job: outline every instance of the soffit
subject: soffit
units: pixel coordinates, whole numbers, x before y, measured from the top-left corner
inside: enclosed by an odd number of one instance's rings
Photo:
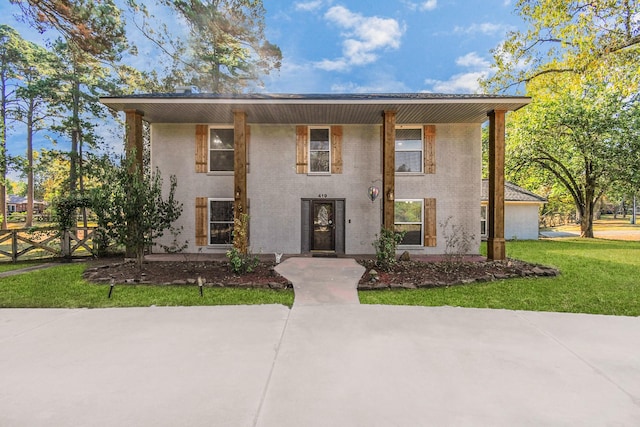
[[[487,120],[487,113],[494,110],[514,111],[529,103],[530,99],[526,97],[502,97],[467,95],[395,94],[362,96],[346,95],[300,96],[284,95],[254,96],[248,95],[241,97],[202,96],[166,94],[162,95],[138,95],[130,97],[103,97],[100,101],[115,111],[137,110],[143,113],[144,120],[154,123],[233,123],[233,110],[240,110],[247,113],[247,122],[257,124],[380,124],[382,120],[382,113],[387,110],[396,111],[396,123],[482,123]]]

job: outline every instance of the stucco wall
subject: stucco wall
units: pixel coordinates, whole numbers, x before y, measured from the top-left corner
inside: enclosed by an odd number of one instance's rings
[[[538,239],[539,231],[539,217],[538,212],[539,208],[539,204],[511,204],[507,203],[505,207],[505,239],[510,240],[516,239],[523,240],[534,240]]]
[[[299,253],[301,249],[301,199],[325,197],[331,199],[345,199],[345,253],[350,254],[374,253],[372,242],[379,231],[381,220],[381,197],[372,203],[367,196],[367,189],[373,183],[381,188],[381,126],[343,125],[343,141],[342,145],[343,173],[324,176],[296,174],[296,131],[294,125],[258,125],[252,124],[249,148],[248,192],[250,216],[250,241],[253,252],[271,253],[276,252]],[[441,223],[451,216],[451,222],[466,228],[475,238],[471,252],[478,252],[480,238],[478,228],[479,215],[481,159],[480,126],[471,124],[436,125],[436,174],[426,175],[396,176],[396,199],[437,198],[437,223]],[[183,214],[176,225],[184,228],[178,240],[188,240],[190,245],[186,252],[197,252],[199,248],[195,246],[195,197],[233,198],[233,175],[195,174],[195,124],[153,124],[152,129],[152,164],[162,170],[167,188],[169,174],[175,174],[178,180],[178,198],[184,205]],[[445,240],[438,224],[438,247],[411,249],[413,253],[444,253]],[[202,247],[202,252],[220,252],[222,248]],[[165,245],[171,243],[172,237],[167,235],[159,241]]]

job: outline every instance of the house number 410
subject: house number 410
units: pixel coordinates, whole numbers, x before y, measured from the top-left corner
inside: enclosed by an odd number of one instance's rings
[[[318,198],[327,198],[327,194],[320,194],[319,193]]]

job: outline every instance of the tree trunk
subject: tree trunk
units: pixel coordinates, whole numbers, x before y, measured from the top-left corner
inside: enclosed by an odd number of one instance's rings
[[[33,168],[33,108],[34,110],[33,100],[31,100],[28,113],[27,122],[27,158],[28,162],[27,167],[27,213],[25,227],[32,227],[33,223],[33,201],[34,197]]]
[[[593,238],[593,228],[594,208],[596,203],[595,196],[595,185],[590,185],[585,188],[584,206],[581,206],[580,219],[581,237],[586,238]]]

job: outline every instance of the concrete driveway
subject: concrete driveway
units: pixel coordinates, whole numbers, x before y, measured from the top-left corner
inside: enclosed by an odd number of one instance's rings
[[[474,309],[340,305],[260,306],[50,310],[46,309],[0,309],[0,426],[428,426],[570,426],[640,426],[640,318]]]

